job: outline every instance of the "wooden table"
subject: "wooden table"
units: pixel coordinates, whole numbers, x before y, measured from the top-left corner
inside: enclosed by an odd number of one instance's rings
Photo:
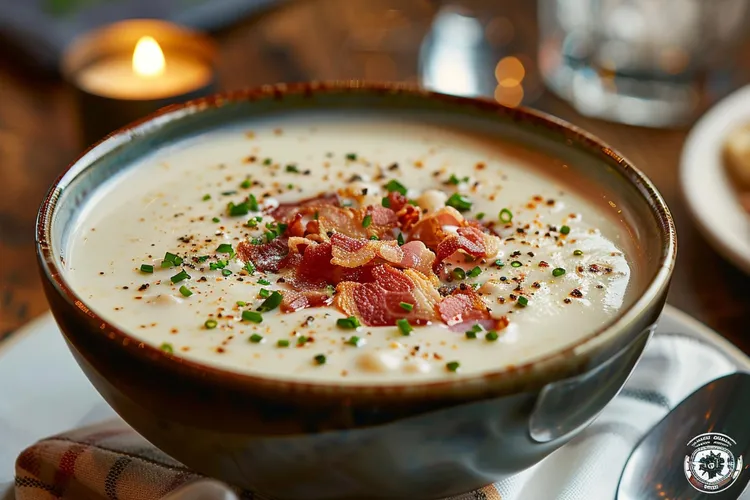
[[[221,49],[219,67],[222,86],[228,89],[281,81],[353,78],[417,81],[417,50],[436,8],[435,1],[318,0],[295,3],[281,11],[248,20],[217,35]],[[4,51],[0,56],[0,253],[0,339],[47,309],[36,267],[33,230],[37,208],[50,183],[81,150],[72,97],[57,78],[44,78],[26,71]],[[666,199],[674,215],[679,233],[679,256],[669,299],[670,303],[709,325],[750,354],[750,335],[745,335],[750,316],[750,279],[722,259],[708,246],[690,219],[678,188],[677,167],[687,130],[655,130],[631,127],[584,118],[563,102],[545,91],[532,105],[582,126],[611,144],[649,175]],[[511,46],[533,62],[536,25],[532,2],[494,2],[499,15],[512,23],[518,41]],[[527,64],[527,71],[534,72],[534,64]]]

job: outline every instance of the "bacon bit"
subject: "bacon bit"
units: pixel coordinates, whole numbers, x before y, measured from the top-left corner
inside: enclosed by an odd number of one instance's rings
[[[283,295],[283,299],[280,307],[282,312],[292,312],[310,307],[321,307],[329,305],[333,302],[333,297],[325,292],[313,290],[297,291],[285,291]]]
[[[270,212],[271,216],[278,221],[290,222],[294,215],[302,209],[313,209],[310,213],[314,213],[315,208],[323,206],[328,206],[341,207],[340,200],[337,194],[324,194],[319,196],[302,200],[294,203],[283,203]]]
[[[331,236],[332,256],[331,264],[349,268],[354,268],[364,266],[372,261],[376,258],[381,258],[390,263],[399,264],[404,258],[404,253],[395,240],[384,241],[380,240],[354,239],[340,233],[336,233]]]
[[[240,242],[237,246],[236,251],[241,260],[245,262],[251,261],[255,265],[256,269],[263,271],[278,272],[281,266],[281,263],[289,252],[288,245],[288,239],[284,237],[280,237],[262,245],[254,245],[246,241]]]
[[[380,326],[395,325],[398,319],[408,318],[411,323],[420,324],[435,319],[435,306],[440,298],[434,284],[428,278],[413,270],[400,271],[388,265],[379,265],[372,269],[373,282],[365,283],[349,281],[339,283],[336,289],[335,302],[346,314],[356,316],[367,326]],[[409,312],[400,307],[401,302],[413,303],[415,307]]]
[[[487,234],[472,226],[467,226],[458,228],[457,235],[453,235],[446,238],[439,244],[436,251],[437,257],[433,266],[434,270],[443,261],[451,256],[459,250],[475,258],[483,257],[486,258],[493,258],[499,250],[499,241],[497,237]]]
[[[582,298],[583,296],[582,292],[578,289],[576,288],[571,291],[570,296],[574,297],[575,298]]]
[[[547,268],[551,266],[545,261],[540,261],[538,265],[541,268]]]
[[[443,226],[456,226],[460,227],[466,224],[464,217],[457,210],[452,207],[443,207],[432,214],[420,220],[411,230],[408,238],[421,241],[429,248],[435,251],[437,247],[449,234],[444,231]]]
[[[443,322],[450,326],[469,321],[474,321],[490,319],[489,311],[486,305],[480,296],[470,287],[463,284],[452,291],[451,295],[443,299],[438,306],[438,311]]]
[[[401,246],[403,257],[399,265],[401,267],[414,269],[425,275],[431,274],[433,264],[435,260],[435,254],[426,247],[421,241],[413,240]]]

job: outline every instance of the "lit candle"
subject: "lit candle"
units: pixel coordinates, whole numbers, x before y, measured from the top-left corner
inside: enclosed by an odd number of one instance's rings
[[[92,93],[118,99],[159,99],[171,96],[184,94],[207,85],[213,77],[210,67],[202,61],[179,54],[170,55],[168,62],[158,42],[152,36],[142,36],[135,46],[131,57],[120,56],[110,57],[94,63],[80,71],[77,80],[82,89]]]
[[[205,36],[166,22],[151,20],[130,20],[111,25],[88,34],[75,41],[67,50],[62,65],[62,71],[69,83],[75,87],[79,98],[84,137],[87,144],[95,141],[117,128],[142,117],[164,106],[204,95],[213,91],[216,82],[213,64],[215,50],[212,42]]]

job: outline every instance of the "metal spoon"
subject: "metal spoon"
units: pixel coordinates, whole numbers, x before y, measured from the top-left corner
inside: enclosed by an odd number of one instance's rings
[[[618,485],[617,500],[690,500],[695,499],[738,500],[750,479],[750,439],[750,373],[736,373],[715,380],[698,389],[671,411],[642,438],[628,459]]]

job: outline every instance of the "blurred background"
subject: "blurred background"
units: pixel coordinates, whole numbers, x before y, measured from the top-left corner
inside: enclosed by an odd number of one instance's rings
[[[145,108],[129,99],[105,97],[109,102],[93,104],[80,98],[103,93],[84,86],[81,75],[89,61],[106,54],[110,44],[93,35],[124,19],[156,18],[206,34],[216,50],[201,55],[210,58],[212,81],[193,89],[197,94],[279,82],[344,79],[411,82],[440,92],[493,99],[507,106],[531,106],[569,120],[609,142],[652,178],[674,212],[680,234],[680,262],[669,301],[717,329],[748,352],[750,344],[743,336],[750,317],[750,295],[745,278],[710,249],[688,216],[677,186],[679,156],[691,125],[713,104],[750,80],[749,0],[488,0],[482,1],[406,0],[0,0],[0,175],[4,189],[0,201],[0,339],[47,308],[35,266],[33,226],[38,205],[50,184],[93,139],[85,121],[94,119],[90,108],[116,104],[107,114],[118,119],[163,102],[144,98]],[[168,69],[175,52],[193,50],[179,39],[168,44],[167,29],[161,39]],[[125,85],[113,76],[103,86]],[[111,130],[97,121],[99,137]],[[136,44],[127,43],[128,59]],[[188,94],[175,91],[175,100]],[[150,34],[159,43],[160,32]]]

